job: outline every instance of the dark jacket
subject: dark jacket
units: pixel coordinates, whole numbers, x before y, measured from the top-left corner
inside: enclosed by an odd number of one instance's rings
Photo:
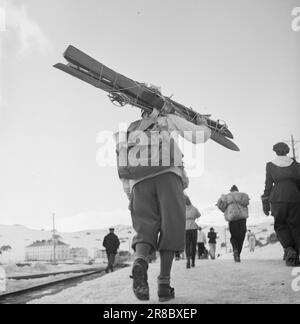
[[[103,241],[103,245],[105,248],[107,253],[112,254],[117,254],[117,251],[120,245],[120,242],[117,236],[113,233],[108,233],[110,234],[106,235]]]
[[[212,244],[216,244],[217,234],[218,233],[213,232],[209,232],[208,235],[209,243]]]
[[[300,164],[296,162],[289,166],[285,167],[279,167],[271,162],[267,164],[266,171],[266,176],[265,189],[263,197],[268,198],[270,203],[300,203],[300,192],[299,188],[300,184]]]

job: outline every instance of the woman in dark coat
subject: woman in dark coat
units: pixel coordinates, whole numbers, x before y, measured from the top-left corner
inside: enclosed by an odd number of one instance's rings
[[[216,248],[217,238],[217,234],[214,229],[215,228],[210,228],[210,232],[208,233],[209,245],[209,255],[211,259],[211,260],[215,260],[216,256]]]
[[[268,216],[270,212],[270,210],[275,220],[275,230],[280,241],[285,251],[285,260],[287,266],[295,266],[299,265],[300,226],[300,164],[287,156],[290,150],[287,144],[283,143],[278,143],[273,148],[277,155],[277,157],[274,161],[267,164],[265,190],[262,197],[264,213]]]

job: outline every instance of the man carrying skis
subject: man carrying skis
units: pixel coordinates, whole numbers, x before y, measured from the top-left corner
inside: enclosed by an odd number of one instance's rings
[[[153,250],[158,250],[160,254],[160,273],[158,277],[158,296],[160,301],[167,301],[175,297],[174,289],[170,285],[170,274],[175,252],[184,251],[185,227],[185,202],[183,190],[187,187],[188,182],[182,161],[182,154],[173,137],[179,134],[192,143],[204,143],[210,138],[211,132],[206,124],[205,119],[199,118],[196,125],[172,114],[162,113],[155,108],[151,114],[144,112],[141,120],[132,123],[129,127],[125,137],[119,133],[117,137],[118,170],[120,179],[122,180],[124,189],[130,200],[130,207],[133,225],[136,233],[132,246],[136,253],[136,257],[132,269],[133,291],[138,300],[146,300],[150,298],[147,273],[148,267],[148,255]]]

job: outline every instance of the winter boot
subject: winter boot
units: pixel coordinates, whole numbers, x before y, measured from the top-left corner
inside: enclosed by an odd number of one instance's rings
[[[148,268],[148,264],[144,259],[140,258],[136,259],[133,265],[131,278],[133,279],[133,291],[138,300],[145,301],[150,299],[149,293],[148,278],[147,272]]]
[[[285,248],[284,250],[283,261],[286,261],[287,254],[287,250]]]
[[[190,257],[188,257],[187,260],[186,268],[189,269],[191,268],[190,259]]]
[[[195,259],[193,259],[192,262],[191,266],[194,267],[195,267]]]
[[[175,289],[170,286],[170,277],[163,277],[159,276],[158,279],[158,292],[159,302],[166,302],[170,300],[175,298]]]
[[[234,260],[236,263],[240,263],[241,262],[240,255],[238,251],[239,250],[234,250]]]
[[[293,248],[289,247],[286,250],[286,265],[289,267],[295,267],[297,262],[298,257],[296,252]]]

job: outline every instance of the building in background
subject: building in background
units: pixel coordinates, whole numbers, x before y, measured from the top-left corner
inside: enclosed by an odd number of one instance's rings
[[[25,257],[26,261],[55,261],[64,261],[70,259],[70,246],[67,244],[59,240],[55,240],[55,259],[54,256],[54,246],[52,238],[51,240],[47,240],[37,241],[30,245],[25,248]]]
[[[70,259],[77,262],[87,262],[89,258],[88,251],[88,249],[84,248],[71,248],[70,251]]]
[[[107,258],[106,250],[105,249],[101,249],[95,248],[94,251],[94,259],[106,260]]]

